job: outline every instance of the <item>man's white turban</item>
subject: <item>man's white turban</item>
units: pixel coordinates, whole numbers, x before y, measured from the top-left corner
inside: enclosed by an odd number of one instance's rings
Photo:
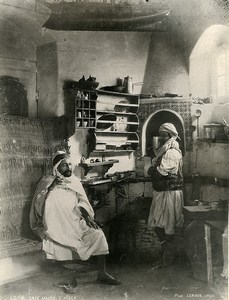
[[[53,166],[55,166],[62,160],[66,158],[69,158],[69,156],[66,152],[62,151],[57,151],[57,152],[54,157],[53,160]]]
[[[163,131],[167,133],[172,137],[175,139],[177,138],[180,139],[178,135],[178,133],[175,127],[172,123],[165,123],[161,125],[159,129],[159,133],[161,131]]]

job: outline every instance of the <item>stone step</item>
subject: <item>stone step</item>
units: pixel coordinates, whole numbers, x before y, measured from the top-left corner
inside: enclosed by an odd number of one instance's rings
[[[37,252],[32,252],[21,255],[14,256],[12,257],[8,257],[1,259],[0,260],[0,285],[1,285],[19,280],[29,277],[34,276],[41,273],[43,264],[46,259],[44,255],[45,254],[40,251],[35,251]]]
[[[36,241],[30,240],[23,238],[17,238],[19,239],[4,241],[0,241],[0,285],[15,281],[26,277],[35,275],[40,273],[42,262],[46,259],[44,254],[41,250],[41,243]]]
[[[36,241],[23,238],[19,238],[17,239],[0,241],[0,259],[8,257],[13,257],[11,256],[19,255],[33,251],[41,250],[41,242]]]

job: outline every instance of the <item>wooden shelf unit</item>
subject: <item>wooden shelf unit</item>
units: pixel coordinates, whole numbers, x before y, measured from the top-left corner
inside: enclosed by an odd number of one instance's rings
[[[130,94],[111,92],[98,90],[98,95],[97,103],[96,120],[96,128],[95,133],[96,139],[96,143],[100,144],[102,143],[106,144],[106,151],[135,150],[139,143],[139,138],[136,132],[138,128],[139,124],[139,120],[137,114],[139,106],[139,95],[134,95]]]
[[[76,89],[75,92],[76,93],[75,98],[75,124],[76,128],[96,128],[96,106],[97,94],[95,90],[87,90],[81,91]]]

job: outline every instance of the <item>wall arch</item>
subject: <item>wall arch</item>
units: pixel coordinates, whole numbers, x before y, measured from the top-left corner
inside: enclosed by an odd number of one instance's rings
[[[213,25],[206,29],[203,33],[197,42],[191,53],[190,58],[190,89],[193,97],[205,98],[210,97],[213,102],[226,102],[229,95],[229,89],[226,83],[229,79],[229,27],[224,25]],[[219,66],[217,62],[218,56],[225,52],[226,57],[224,65],[225,69],[224,71],[225,75],[224,81],[226,81],[223,88],[218,78],[220,74],[219,70]],[[224,93],[222,93],[222,88],[226,89]]]
[[[177,129],[179,136],[181,140],[180,143],[180,147],[182,151],[183,157],[185,153],[185,131],[184,122],[182,118],[176,111],[168,109],[160,109],[150,115],[146,120],[143,125],[142,130],[142,156],[150,156],[149,152],[149,148],[152,147],[152,137],[155,136],[159,136],[159,128],[163,123],[168,122],[172,123]]]

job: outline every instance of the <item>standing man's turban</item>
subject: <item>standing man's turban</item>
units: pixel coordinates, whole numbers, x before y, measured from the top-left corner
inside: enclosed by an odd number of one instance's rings
[[[162,131],[166,132],[172,137],[176,139],[176,138],[180,139],[178,135],[178,133],[175,127],[172,123],[165,123],[161,125],[159,129],[159,132]]]

